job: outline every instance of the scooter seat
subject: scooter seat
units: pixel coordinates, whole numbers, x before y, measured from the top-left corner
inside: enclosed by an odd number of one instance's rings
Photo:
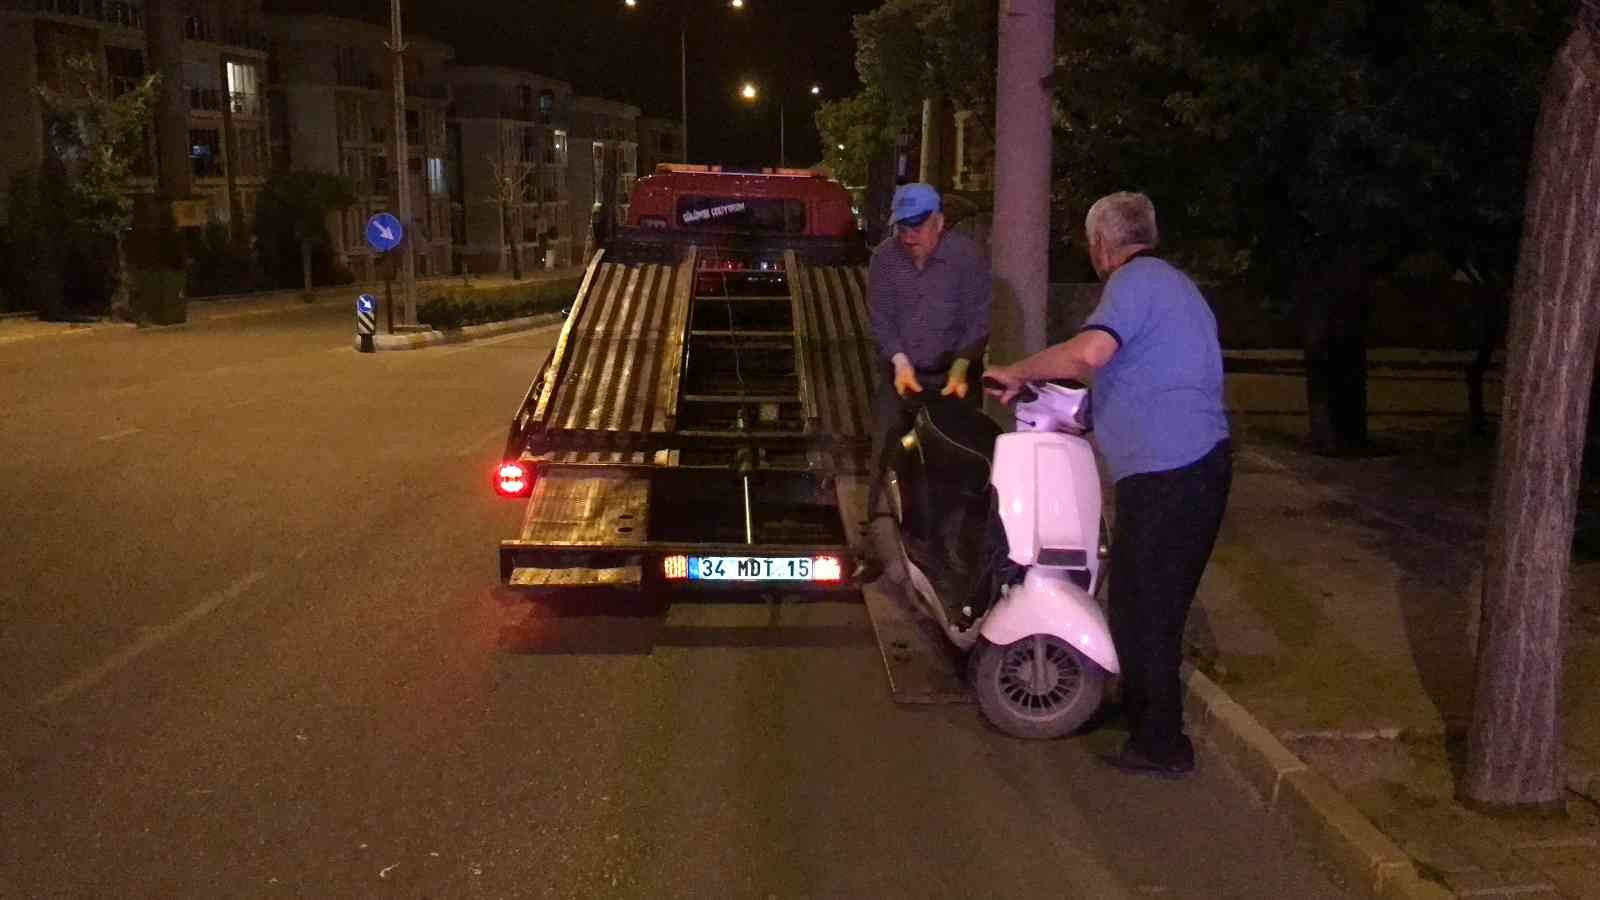
[[[940,480],[969,494],[987,490],[995,444],[1002,430],[995,422],[970,403],[952,398],[941,398],[927,402],[917,414],[914,429],[923,464],[929,470],[939,473]]]

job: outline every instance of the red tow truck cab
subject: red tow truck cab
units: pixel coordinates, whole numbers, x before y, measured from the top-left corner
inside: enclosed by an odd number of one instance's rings
[[[655,174],[638,179],[633,189],[625,226],[642,232],[665,231],[710,236],[717,234],[815,239],[844,242],[860,240],[848,192],[839,182],[805,169],[764,169],[757,171],[732,171],[719,166],[675,164],[660,164]]]

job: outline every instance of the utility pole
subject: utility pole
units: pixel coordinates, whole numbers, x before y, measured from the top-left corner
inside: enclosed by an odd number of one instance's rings
[[[998,361],[1009,363],[1046,346],[1046,307],[1048,287],[1048,250],[1052,99],[1043,82],[1054,70],[1055,0],[1001,0],[999,7],[999,64],[998,68],[994,227],[991,248],[995,284],[992,346]]]
[[[394,121],[396,215],[405,230],[403,240],[397,250],[401,255],[401,328],[416,326],[415,256],[413,246],[416,230],[411,215],[409,191],[409,138],[406,127],[406,98],[403,54],[407,48],[403,40],[401,17],[401,0],[391,0],[391,40],[388,46],[392,53]]]

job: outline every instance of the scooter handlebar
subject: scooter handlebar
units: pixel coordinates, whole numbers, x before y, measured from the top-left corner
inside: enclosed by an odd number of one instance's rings
[[[1022,403],[1032,402],[1037,399],[1037,392],[1029,385],[1025,383],[1020,388],[1014,400]],[[983,376],[982,381],[983,388],[1002,392],[1007,389],[1007,385],[989,376]]]

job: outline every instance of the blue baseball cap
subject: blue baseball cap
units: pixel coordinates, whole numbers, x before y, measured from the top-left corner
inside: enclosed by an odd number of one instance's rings
[[[908,183],[897,188],[893,196],[891,207],[890,226],[905,225],[912,227],[920,226],[932,213],[940,211],[942,207],[941,194],[932,186],[925,183]]]

